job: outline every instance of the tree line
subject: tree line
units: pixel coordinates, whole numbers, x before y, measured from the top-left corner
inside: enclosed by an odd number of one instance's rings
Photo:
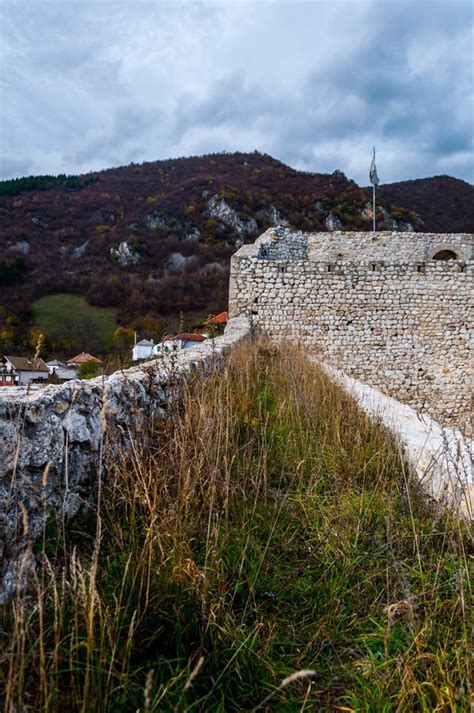
[[[42,175],[17,178],[0,181],[0,195],[9,196],[19,195],[24,192],[31,191],[46,191],[54,187],[64,187],[71,190],[80,190],[84,188],[88,185],[98,180],[97,176],[89,176],[85,178],[81,178],[76,175],[59,174],[58,176],[48,175]]]

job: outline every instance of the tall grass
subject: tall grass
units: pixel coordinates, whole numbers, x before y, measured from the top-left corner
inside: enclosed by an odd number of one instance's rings
[[[188,381],[182,404],[150,433],[137,434],[133,452],[108,464],[95,515],[70,523],[64,535],[60,524],[50,522],[39,549],[40,563],[33,588],[2,614],[4,692],[6,711],[290,711],[468,711],[470,692],[469,550],[472,546],[466,525],[446,513],[438,513],[419,493],[393,441],[382,428],[370,422],[351,399],[295,347],[285,346],[277,353],[262,342],[238,348],[214,374]]]

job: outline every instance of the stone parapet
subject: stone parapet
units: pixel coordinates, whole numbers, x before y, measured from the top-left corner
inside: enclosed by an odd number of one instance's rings
[[[96,490],[104,458],[117,448],[127,448],[138,429],[164,417],[168,406],[180,396],[182,379],[191,371],[211,368],[233,347],[249,335],[249,321],[244,317],[229,320],[224,335],[179,352],[170,357],[160,357],[103,378],[70,381],[58,386],[51,386],[29,393],[0,393],[0,524],[2,538],[0,542],[3,568],[0,584],[0,602],[6,599],[15,589],[19,566],[29,543],[34,542],[42,533],[46,518],[52,513],[62,517],[71,517],[90,502]]]

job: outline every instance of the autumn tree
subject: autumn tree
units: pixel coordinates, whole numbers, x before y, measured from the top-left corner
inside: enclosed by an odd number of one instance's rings
[[[114,332],[113,338],[115,344],[119,350],[123,352],[129,350],[133,342],[134,338],[134,330],[130,328],[119,326]]]

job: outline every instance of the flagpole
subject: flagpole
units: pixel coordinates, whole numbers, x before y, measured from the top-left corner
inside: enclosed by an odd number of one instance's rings
[[[376,232],[376,203],[375,184],[375,180],[373,183],[373,232]],[[375,147],[373,147],[373,154],[374,166],[375,164]]]

